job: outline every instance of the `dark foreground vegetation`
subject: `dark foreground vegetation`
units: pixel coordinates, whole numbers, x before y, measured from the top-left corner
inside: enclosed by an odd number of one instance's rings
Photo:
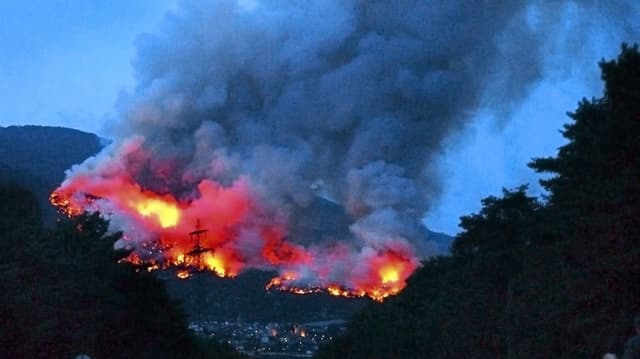
[[[239,356],[213,341],[208,342],[198,338],[187,327],[186,316],[168,296],[162,282],[144,271],[137,271],[133,265],[117,263],[118,258],[125,254],[112,251],[117,236],[105,236],[106,223],[96,215],[61,221],[52,229],[43,227],[36,199],[29,191],[13,186],[5,186],[0,189],[0,323],[0,357],[13,358],[71,358],[83,353],[95,358],[234,358]]]
[[[525,187],[505,191],[501,197],[485,198],[481,212],[460,218],[462,230],[452,245],[452,255],[429,260],[411,278],[405,291],[381,305],[369,305],[352,321],[347,335],[319,351],[318,358],[598,358],[607,352],[622,354],[624,341],[633,335],[632,319],[640,309],[640,56],[637,47],[624,47],[617,60],[600,63],[605,90],[602,98],[581,101],[562,132],[569,142],[560,149],[556,157],[535,159],[529,164],[536,171],[552,175],[541,182],[549,193],[543,200],[527,196]]]

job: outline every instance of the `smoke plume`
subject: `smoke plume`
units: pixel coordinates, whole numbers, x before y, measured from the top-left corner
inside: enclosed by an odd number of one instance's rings
[[[211,267],[220,275],[236,274],[245,267],[276,268],[282,273],[275,283],[283,287],[361,289],[375,298],[374,290],[390,285],[392,294],[401,289],[407,276],[432,252],[420,220],[440,191],[441,183],[433,163],[441,152],[445,137],[464,127],[478,109],[489,101],[496,112],[507,113],[540,78],[553,29],[562,25],[554,14],[573,2],[497,1],[427,1],[421,0],[367,1],[363,0],[289,1],[264,0],[220,1],[183,1],[177,10],[168,14],[156,32],[139,36],[135,61],[136,91],[120,95],[117,106],[120,119],[113,129],[115,142],[94,158],[70,170],[67,179],[57,191],[57,203],[110,214],[112,230],[124,230],[125,238],[118,244],[136,249],[137,257],[164,256],[176,248],[189,249],[180,239],[193,229],[198,219],[212,234],[208,244],[219,265]],[[301,214],[320,199],[337,203],[345,209],[349,229],[321,238],[298,236]],[[149,244],[161,240],[166,250],[151,251]],[[167,222],[165,204],[179,217]],[[606,11],[620,12],[623,7],[611,5]],[[586,0],[581,6],[596,6]]]

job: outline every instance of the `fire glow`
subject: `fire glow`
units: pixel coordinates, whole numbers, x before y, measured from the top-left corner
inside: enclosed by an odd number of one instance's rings
[[[369,272],[364,275],[354,277],[356,285],[354,288],[346,288],[342,285],[338,283],[325,283],[322,287],[312,286],[304,287],[296,285],[299,276],[294,272],[289,271],[282,275],[272,279],[266,286],[267,290],[273,287],[283,290],[289,291],[298,294],[314,293],[324,291],[331,295],[352,298],[367,296],[377,301],[382,301],[389,296],[397,294],[404,288],[406,279],[415,269],[417,265],[410,257],[406,257],[393,251],[384,252],[373,258],[368,262]]]
[[[138,213],[145,217],[154,216],[162,228],[167,228],[176,226],[180,217],[180,213],[176,205],[156,198],[151,198],[138,202],[132,202],[129,204],[136,209]]]
[[[323,292],[336,296],[351,298],[367,296],[378,301],[398,293],[404,288],[406,279],[420,264],[407,243],[392,243],[385,247],[360,249],[344,244],[325,247],[306,247],[287,240],[287,225],[266,215],[252,190],[248,179],[240,178],[225,187],[210,179],[202,179],[193,193],[179,197],[169,193],[157,193],[143,187],[126,171],[115,171],[107,175],[77,174],[67,179],[50,197],[51,203],[67,216],[76,216],[84,212],[99,212],[124,233],[115,246],[132,250],[126,261],[145,265],[148,271],[176,266],[178,278],[187,279],[196,271],[209,271],[220,277],[235,277],[245,269],[252,268],[280,271],[280,275],[269,282],[265,288],[301,294]]]

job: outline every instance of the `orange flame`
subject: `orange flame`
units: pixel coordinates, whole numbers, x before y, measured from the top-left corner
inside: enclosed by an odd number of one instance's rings
[[[176,227],[180,218],[180,212],[178,208],[175,204],[156,198],[143,198],[142,200],[136,201],[131,201],[130,205],[137,210],[138,213],[144,217],[155,217],[162,228]]]
[[[303,294],[321,292],[325,292],[331,295],[352,298],[367,296],[379,302],[392,295],[398,294],[406,285],[406,280],[413,271],[417,268],[418,264],[416,260],[404,253],[392,250],[382,251],[368,262],[369,273],[364,275],[360,273],[351,273],[353,278],[345,278],[349,282],[354,283],[353,288],[348,288],[342,285],[332,283],[325,286],[301,288],[296,285],[300,275],[292,271],[287,271],[282,275],[274,278],[265,286],[267,290],[274,288],[283,291],[287,291],[297,294]]]
[[[134,249],[126,261],[145,266],[148,271],[175,266],[181,269],[176,274],[181,279],[189,278],[195,271],[209,271],[221,277],[235,277],[247,266],[281,269],[281,275],[271,280],[265,287],[300,294],[325,292],[331,295],[351,298],[368,296],[378,302],[403,290],[407,277],[419,266],[408,245],[395,248],[378,248],[376,253],[351,258],[353,248],[329,253],[310,251],[299,245],[286,241],[286,231],[283,225],[256,220],[261,210],[253,197],[247,181],[239,179],[227,188],[207,179],[198,183],[197,192],[179,199],[170,194],[160,194],[141,187],[131,176],[121,174],[98,178],[78,175],[68,180],[50,196],[51,203],[67,216],[76,216],[86,211],[107,211],[128,224],[122,243]],[[333,274],[334,262],[352,263],[338,278]],[[307,282],[302,274],[311,271],[315,277]],[[206,230],[192,231],[198,222]],[[248,252],[243,252],[243,248],[255,248]],[[194,235],[198,239],[190,238],[188,234]],[[141,235],[145,240],[136,241]],[[243,241],[251,238],[248,245]]]
[[[182,270],[177,273],[177,277],[181,279],[187,279],[191,277],[191,273],[189,271],[185,270]]]

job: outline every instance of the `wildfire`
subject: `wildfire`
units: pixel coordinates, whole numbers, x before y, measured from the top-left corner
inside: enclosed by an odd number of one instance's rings
[[[49,200],[52,205],[58,208],[59,211],[66,215],[70,217],[76,216],[81,214],[85,211],[82,207],[73,205],[68,197],[63,194],[57,192],[53,192],[49,197]]]
[[[143,266],[148,271],[173,267],[178,268],[177,277],[184,279],[191,277],[194,272],[209,271],[220,277],[235,277],[246,268],[269,268],[279,270],[281,274],[270,281],[265,287],[300,294],[325,292],[331,295],[350,298],[367,296],[379,302],[403,290],[407,277],[420,265],[407,242],[389,242],[386,247],[360,252],[355,248],[339,245],[335,248],[307,248],[287,240],[287,230],[284,224],[261,214],[262,209],[253,194],[247,180],[240,178],[226,187],[207,179],[201,181],[195,190],[180,197],[169,193],[157,193],[141,186],[128,172],[108,170],[103,176],[77,175],[66,180],[50,197],[50,202],[67,216],[76,216],[86,211],[106,213],[112,222],[116,221],[123,234],[120,245],[133,250],[126,261]]]
[[[221,255],[217,254],[206,253],[204,257],[204,262],[207,269],[213,272],[220,277],[228,277],[232,278],[238,275],[238,273],[230,268],[227,264],[225,260]]]
[[[321,286],[307,287],[301,287],[296,285],[300,280],[300,276],[292,271],[287,271],[282,275],[274,278],[264,287],[268,290],[273,288],[278,290],[291,292],[295,294],[301,294],[325,292],[333,296],[338,296],[348,298],[354,298],[367,296],[381,303],[385,298],[398,293],[405,287],[407,278],[417,267],[417,262],[403,253],[391,250],[386,250],[372,258],[368,264],[369,268],[369,274],[365,275],[356,271],[351,273],[352,278],[346,278],[348,283],[353,283],[353,287],[348,287],[334,283]]]
[[[390,267],[385,267],[380,270],[380,275],[383,284],[394,283],[398,281],[399,279],[399,272],[396,268],[392,267],[388,266]]]
[[[135,208],[138,213],[144,217],[148,217],[151,216],[156,218],[162,228],[175,227],[178,223],[180,216],[180,212],[176,205],[169,203],[157,198],[144,198],[137,202],[131,200],[130,205]]]
[[[349,292],[345,290],[344,290],[338,286],[334,285],[330,285],[332,286],[327,287],[327,291],[330,295],[337,296],[348,296],[349,294]]]

